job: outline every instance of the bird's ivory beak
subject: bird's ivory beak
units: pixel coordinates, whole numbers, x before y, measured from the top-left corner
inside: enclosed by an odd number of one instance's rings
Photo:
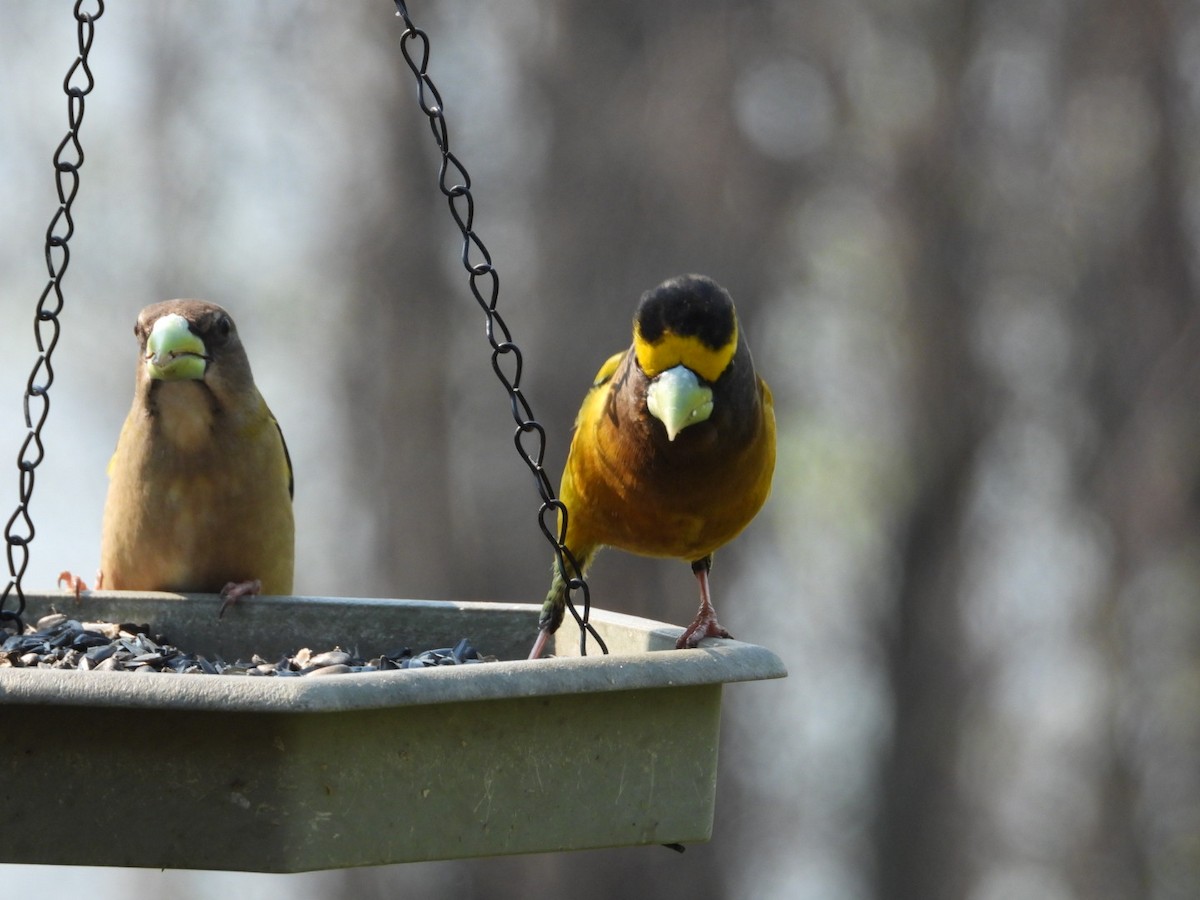
[[[708,419],[713,409],[712,389],[708,386],[701,384],[696,374],[685,366],[679,365],[662,372],[652,380],[647,391],[647,408],[652,415],[663,423],[669,440],[673,441],[680,431],[688,426]]]
[[[204,377],[207,361],[206,348],[202,340],[192,332],[186,319],[181,315],[173,313],[161,317],[155,321],[147,341],[146,365],[149,376],[153,379],[166,381],[185,380],[198,380]]]

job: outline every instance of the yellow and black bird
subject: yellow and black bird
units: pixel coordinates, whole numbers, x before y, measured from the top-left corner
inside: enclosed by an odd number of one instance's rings
[[[755,516],[769,494],[775,459],[775,423],[771,392],[756,371],[730,295],[707,276],[689,275],[672,279],[643,295],[633,318],[633,346],[606,360],[580,408],[559,494],[568,511],[564,544],[585,570],[601,547],[609,546],[646,556],[679,558],[690,562],[699,584],[700,609],[676,647],[693,648],[705,637],[730,636],[718,621],[709,596],[708,578],[713,552],[739,534]],[[558,565],[540,617],[539,634],[529,658],[537,658],[563,618],[568,588]]]
[[[173,300],[150,305],[140,312],[134,331],[140,348],[133,402],[109,466],[110,483],[104,511],[98,586],[107,589],[221,593],[227,602],[251,593],[288,594],[292,592],[294,555],[293,474],[282,431],[255,385],[249,362],[231,315],[218,305],[198,300]]]

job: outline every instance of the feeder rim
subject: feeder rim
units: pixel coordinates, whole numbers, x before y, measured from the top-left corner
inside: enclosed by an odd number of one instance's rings
[[[786,669],[778,656],[766,648],[734,640],[711,639],[698,649],[652,651],[579,657],[567,656],[538,660],[507,660],[473,665],[288,678],[235,675],[195,675],[13,668],[0,669],[0,706],[8,704],[247,713],[317,713],[577,694],[708,685],[786,677]],[[488,602],[282,596],[260,596],[247,601],[256,614],[270,615],[271,607],[320,606],[331,607],[434,608],[463,615],[521,613],[535,621],[541,605]],[[678,627],[594,608],[592,621],[614,627],[648,628],[669,647],[683,630]],[[87,595],[98,600],[142,599],[160,602],[220,605],[216,595],[96,591]],[[40,595],[72,618],[86,619],[87,597],[81,610],[73,610],[74,596],[67,591]]]

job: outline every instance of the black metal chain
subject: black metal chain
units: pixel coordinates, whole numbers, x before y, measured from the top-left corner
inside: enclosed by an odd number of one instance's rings
[[[418,102],[429,123],[441,157],[438,184],[449,205],[450,212],[463,237],[461,262],[468,274],[470,291],[486,316],[486,335],[492,350],[492,368],[509,396],[516,427],[514,442],[520,458],[532,472],[541,503],[538,513],[539,527],[554,549],[555,563],[567,584],[567,607],[581,628],[580,653],[586,655],[587,636],[591,634],[604,654],[609,650],[590,622],[590,592],[577,560],[564,543],[568,511],[557,497],[543,466],[546,438],[544,427],[536,421],[520,385],[524,359],[497,307],[499,277],[488,250],[474,230],[475,209],[470,176],[462,162],[451,152],[442,98],[427,72],[430,50],[428,36],[412,22],[404,0],[395,0],[398,15],[407,27],[400,40],[402,54],[418,81]],[[578,590],[582,597],[582,614],[577,610],[572,595]],[[559,522],[553,529],[546,519],[553,513]],[[501,362],[504,357],[510,358],[509,372]],[[533,447],[526,447],[525,440],[532,434]]]
[[[54,152],[53,161],[59,205],[46,231],[45,256],[49,280],[36,305],[34,332],[39,355],[28,379],[24,396],[24,418],[28,433],[18,454],[19,496],[17,508],[6,524],[4,533],[11,579],[0,596],[0,622],[11,621],[20,626],[25,607],[22,579],[29,562],[29,545],[36,534],[30,512],[36,470],[43,460],[45,453],[41,435],[50,407],[49,389],[55,379],[51,359],[60,335],[59,315],[64,305],[61,283],[70,262],[68,242],[75,231],[71,208],[80,184],[79,170],[85,159],[78,135],[85,113],[85,98],[94,88],[94,79],[87,61],[94,35],[94,24],[104,12],[104,0],[95,0],[95,12],[83,11],[85,0],[78,0],[73,9],[77,24],[78,56],[67,72],[63,84],[68,106],[68,132]],[[9,598],[15,591],[16,611],[6,609]]]

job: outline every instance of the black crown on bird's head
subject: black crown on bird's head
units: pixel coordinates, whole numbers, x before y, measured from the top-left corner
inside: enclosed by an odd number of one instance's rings
[[[683,275],[668,280],[643,294],[635,314],[635,327],[642,340],[655,345],[667,332],[680,337],[694,337],[711,350],[719,350],[728,345],[736,332],[736,321],[733,301],[728,292],[714,281],[704,275]]]

